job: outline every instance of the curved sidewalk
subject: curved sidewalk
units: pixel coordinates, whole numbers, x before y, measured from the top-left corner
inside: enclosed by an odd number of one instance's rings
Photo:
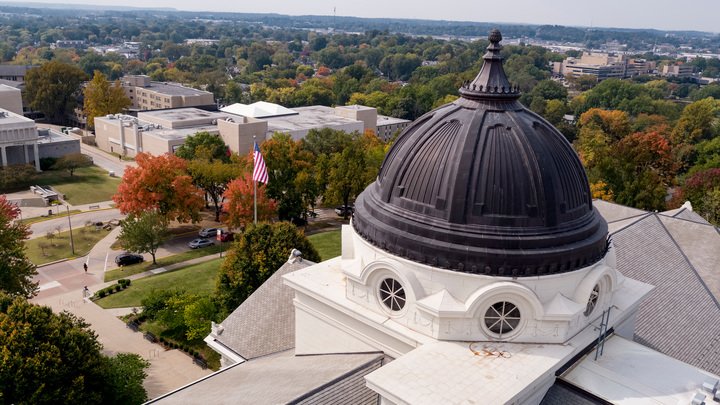
[[[105,310],[89,300],[83,300],[83,286],[86,285],[93,291],[115,283],[103,281],[106,258],[113,266],[110,247],[120,233],[120,228],[116,228],[99,241],[86,257],[67,261],[47,270],[47,274],[42,274],[35,279],[41,282],[45,281],[48,288],[31,301],[35,303],[51,307],[55,312],[66,311],[84,319],[97,334],[106,354],[125,352],[136,353],[151,362],[144,385],[150,398],[158,396],[210,374],[211,370],[204,370],[195,364],[190,357],[178,350],[165,350],[159,345],[151,343],[144,339],[142,334],[130,330],[116,316],[115,311]],[[127,277],[137,279],[161,272],[175,269],[215,258],[214,254]],[[82,269],[82,264],[87,260],[90,269],[86,275]],[[45,273],[45,268],[41,268],[39,273]]]

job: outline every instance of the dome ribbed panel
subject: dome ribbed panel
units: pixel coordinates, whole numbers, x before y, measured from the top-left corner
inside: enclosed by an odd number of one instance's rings
[[[434,131],[434,136],[421,139],[414,147],[412,152],[417,158],[409,162],[399,182],[403,187],[402,197],[414,201],[428,205],[435,205],[436,197],[445,197],[448,183],[443,181],[447,176],[447,172],[451,166],[444,163],[450,159],[457,135],[463,125],[455,119],[442,124],[439,128]]]
[[[433,117],[433,113],[428,113],[414,122],[403,132],[403,136],[399,136],[396,140],[392,148],[386,156],[381,166],[378,177],[379,182],[382,183],[388,172],[390,164],[398,153],[402,150],[404,145],[412,138],[414,133]]]
[[[525,150],[517,134],[504,125],[496,125],[487,129],[484,145],[480,159],[480,171],[477,177],[479,183],[477,187],[476,203],[473,215],[478,216],[495,216],[517,218],[524,218],[537,215],[537,189],[535,185],[535,174],[530,168],[530,157]]]
[[[560,137],[559,134],[553,133],[543,126],[538,133],[542,135],[547,145],[555,151],[551,156],[557,172],[559,175],[559,189],[556,188],[560,197],[561,197],[559,210],[561,215],[571,213],[579,209],[585,209],[591,205],[591,200],[589,193],[588,181],[583,168],[580,163],[575,153],[568,144],[565,139]]]

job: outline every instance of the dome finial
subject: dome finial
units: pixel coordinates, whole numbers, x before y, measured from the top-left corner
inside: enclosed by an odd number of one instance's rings
[[[488,37],[488,40],[493,44],[498,44],[502,41],[502,37],[501,32],[497,29],[492,29]]]
[[[502,33],[497,29],[493,29],[489,34],[488,39],[490,43],[487,48],[487,53],[483,56],[484,62],[480,72],[470,85],[462,87],[459,91],[464,98],[476,100],[491,98],[496,100],[499,99],[516,100],[520,95],[519,91],[514,87],[510,85],[502,66],[502,57],[500,53],[503,47],[500,43],[502,40]]]

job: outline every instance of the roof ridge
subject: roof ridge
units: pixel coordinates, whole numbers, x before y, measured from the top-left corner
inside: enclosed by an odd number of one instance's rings
[[[639,208],[626,206],[625,205],[614,202],[615,201],[606,200],[595,198],[596,199],[592,199],[592,201],[599,201],[618,206],[626,208],[628,208],[641,211],[648,213],[650,213],[650,211],[644,210]]]
[[[614,223],[627,220],[630,219],[647,215],[649,214],[649,212],[645,212],[640,214],[639,214],[619,219],[618,219],[611,221],[607,221],[608,224]]]
[[[619,228],[609,235],[613,235],[617,234],[622,231],[627,229],[627,228],[640,222],[651,215],[652,213],[649,212],[644,214],[638,215],[636,220],[629,223],[624,226]],[[629,217],[625,220],[635,218],[637,217]],[[613,221],[616,222],[618,221]]]
[[[690,219],[674,216],[667,215],[662,213],[657,213],[657,215],[672,219],[674,219],[689,222],[696,224],[707,226],[711,226],[713,227],[715,226],[708,222],[703,222],[695,221]],[[680,214],[681,211],[676,214]],[[694,211],[690,211],[688,212],[693,212],[694,214]]]

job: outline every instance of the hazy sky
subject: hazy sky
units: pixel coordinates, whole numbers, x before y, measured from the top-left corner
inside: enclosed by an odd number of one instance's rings
[[[140,7],[170,7],[182,10],[206,11],[265,12],[295,15],[309,14],[322,15],[332,15],[334,6],[338,16],[413,18],[492,22],[509,22],[607,27],[652,28],[674,30],[695,30],[720,32],[720,0],[552,0],[498,0],[494,1],[480,0],[356,0],[352,1],[326,0],[250,0],[228,1],[208,0],[204,1],[190,0],[155,0],[119,2],[115,0],[62,0],[48,3],[80,3],[117,6],[123,4]]]

